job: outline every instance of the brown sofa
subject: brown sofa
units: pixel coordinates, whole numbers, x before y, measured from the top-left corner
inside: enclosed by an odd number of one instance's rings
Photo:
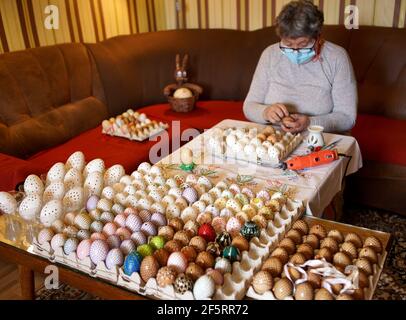
[[[121,113],[129,107],[136,107],[156,118],[167,121],[180,118],[184,127],[206,128],[225,118],[243,119],[242,103],[247,93],[260,54],[269,45],[278,41],[273,28],[251,32],[224,30],[192,30],[172,31],[116,37],[97,44],[73,44],[35,49],[0,56],[0,71],[6,78],[1,77],[0,92],[0,152],[10,155],[24,158],[20,174],[14,174],[13,179],[21,178],[31,165],[35,165],[37,171],[44,169],[56,160],[60,160],[75,148],[81,147],[89,157],[100,156],[112,157],[112,162],[125,158],[128,169],[132,169],[147,155],[150,145],[144,144],[132,145],[116,140],[105,140],[97,126],[104,117]],[[374,27],[363,27],[359,30],[349,31],[342,27],[326,26],[324,34],[325,38],[346,48],[351,56],[359,84],[359,121],[353,132],[359,141],[363,152],[365,167],[349,181],[348,187],[354,200],[406,214],[406,202],[403,197],[406,186],[406,158],[404,142],[406,135],[406,30]],[[170,112],[162,92],[162,88],[173,81],[174,59],[176,53],[188,53],[190,57],[190,78],[204,87],[203,102],[191,114],[181,115]],[[130,161],[122,151],[123,147],[136,153]],[[2,160],[0,156],[0,178],[8,167],[2,169]],[[381,126],[380,130],[364,130],[373,123],[373,128]],[[16,70],[19,75],[10,75],[10,70]],[[62,78],[54,76],[61,73]],[[103,151],[105,145],[110,146]]]

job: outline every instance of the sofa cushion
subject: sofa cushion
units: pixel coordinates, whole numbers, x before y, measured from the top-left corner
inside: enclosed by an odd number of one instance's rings
[[[193,111],[186,113],[173,112],[168,104],[160,104],[146,107],[136,110],[139,112],[143,112],[147,114],[166,121],[171,121],[180,120],[182,125],[192,128],[195,128],[201,130],[208,129],[225,119],[233,119],[246,121],[243,111],[243,102],[227,101],[199,101]]]
[[[360,114],[358,117],[357,122],[352,131],[352,135],[358,140],[364,160],[370,160],[382,163],[388,163],[406,166],[406,150],[405,146],[406,136],[406,121],[391,119],[379,116]]]

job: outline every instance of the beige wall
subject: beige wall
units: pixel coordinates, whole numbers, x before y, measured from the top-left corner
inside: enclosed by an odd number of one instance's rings
[[[6,52],[46,45],[68,42],[95,42],[118,35],[125,34],[182,28],[222,28],[248,30],[253,30],[272,25],[281,8],[290,0],[0,0],[0,52]],[[345,18],[344,9],[346,5],[355,4],[360,8],[360,24],[404,28],[406,23],[406,0],[314,0],[315,4],[324,9],[327,24],[342,24]],[[60,13],[60,30],[48,30],[44,27],[45,7],[52,4],[58,6]]]

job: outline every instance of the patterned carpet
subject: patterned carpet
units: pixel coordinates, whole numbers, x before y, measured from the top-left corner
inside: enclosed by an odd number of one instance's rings
[[[383,231],[392,234],[394,238],[393,244],[375,294],[374,299],[379,300],[406,300],[406,217],[383,211],[361,207],[352,207],[346,209],[343,217],[342,222],[367,228]],[[62,285],[59,290],[46,290],[44,287],[37,292],[37,300],[90,300],[99,299],[79,290],[70,287],[66,285]]]

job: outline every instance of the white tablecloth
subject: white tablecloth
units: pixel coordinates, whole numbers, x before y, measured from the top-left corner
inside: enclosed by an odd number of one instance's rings
[[[212,128],[199,136],[159,162],[163,166],[180,164],[180,153],[183,148],[189,148],[193,151],[195,162],[199,165],[194,169],[198,172],[208,170],[213,171],[211,178],[215,182],[228,178],[232,180],[236,179],[238,175],[252,176],[255,189],[259,190],[266,187],[277,188],[288,188],[295,199],[303,200],[307,209],[307,214],[320,217],[335,195],[341,190],[344,174],[349,175],[358,171],[362,166],[362,159],[359,145],[353,137],[324,133],[326,145],[338,140],[337,148],[340,153],[352,157],[346,173],[345,170],[349,159],[342,157],[333,163],[305,170],[297,173],[292,171],[284,171],[278,168],[265,167],[260,165],[250,164],[232,159],[221,159],[213,156],[207,147],[208,138],[211,134]],[[213,128],[246,127],[262,129],[263,125],[233,120],[224,120]],[[304,141],[291,155],[302,155],[306,153],[306,144]]]

